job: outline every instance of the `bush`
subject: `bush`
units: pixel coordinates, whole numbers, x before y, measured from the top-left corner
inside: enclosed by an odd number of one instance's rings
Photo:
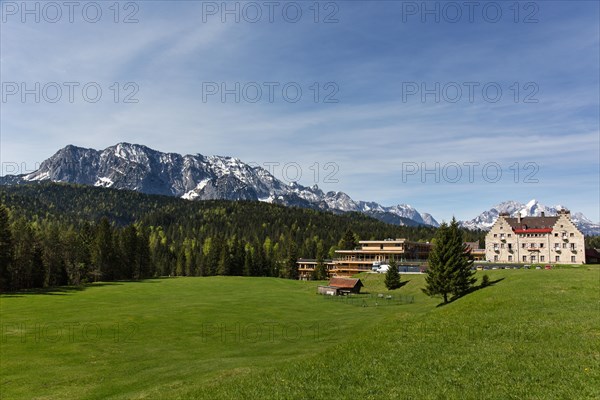
[[[484,274],[482,278],[481,287],[486,287],[490,285],[490,281],[488,275],[486,274]]]
[[[385,285],[388,290],[393,290],[397,289],[401,287],[401,279],[396,262],[392,257],[389,263],[389,267],[385,279]]]

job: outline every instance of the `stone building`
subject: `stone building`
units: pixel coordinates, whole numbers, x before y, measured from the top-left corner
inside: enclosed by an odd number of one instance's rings
[[[545,216],[543,212],[540,217],[524,217],[518,216],[513,218],[506,214],[501,214],[486,236],[485,246],[486,261],[502,263],[577,264],[585,263],[584,235],[571,220],[570,211],[566,210],[560,210],[557,216]]]

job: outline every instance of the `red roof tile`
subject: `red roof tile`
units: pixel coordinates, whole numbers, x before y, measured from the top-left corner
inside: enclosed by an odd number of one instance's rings
[[[351,289],[353,288],[358,284],[363,287],[361,280],[360,282],[360,279],[340,278],[331,278],[328,286],[339,288]]]

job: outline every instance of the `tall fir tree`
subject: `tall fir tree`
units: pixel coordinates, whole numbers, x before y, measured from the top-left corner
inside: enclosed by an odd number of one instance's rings
[[[448,295],[452,294],[455,298],[465,294],[475,282],[474,273],[471,269],[473,262],[472,256],[465,245],[463,240],[463,236],[454,217],[449,225],[444,223],[439,227],[435,237],[435,245],[430,253],[428,262],[429,266],[428,272],[426,278],[426,286],[422,291],[429,296],[433,296],[442,295],[445,304],[449,302]]]
[[[453,217],[450,226],[450,232],[452,239],[453,237],[452,247],[455,257],[454,267],[451,282],[452,291],[451,292],[454,297],[459,297],[465,295],[470,290],[477,280],[474,276],[475,274],[472,268],[474,260],[469,248],[465,243],[463,231],[461,231],[455,218]]]
[[[11,290],[10,274],[10,270],[13,259],[13,243],[11,229],[10,229],[8,212],[4,205],[0,203],[0,290]]]
[[[326,280],[328,277],[328,273],[324,258],[324,246],[322,241],[318,241],[316,248],[316,265],[313,276],[313,279],[318,280]]]
[[[286,262],[286,266],[285,270],[286,272],[285,277],[291,279],[298,279],[299,275],[298,272],[298,267],[297,263],[298,257],[298,251],[296,243],[294,241],[290,241],[288,249],[288,256]]]
[[[116,272],[114,269],[115,261],[115,250],[112,235],[112,229],[108,220],[106,217],[102,218],[98,227],[92,249],[92,261],[95,267],[94,279],[97,280],[100,278],[104,280],[113,280]]]
[[[401,279],[400,275],[398,271],[398,267],[394,257],[392,255],[389,262],[389,267],[386,273],[385,280],[385,285],[388,290],[394,290],[400,287],[401,283]]]
[[[358,245],[356,239],[354,232],[349,228],[345,231],[345,232],[339,244],[340,249],[345,250],[354,250],[357,245]]]

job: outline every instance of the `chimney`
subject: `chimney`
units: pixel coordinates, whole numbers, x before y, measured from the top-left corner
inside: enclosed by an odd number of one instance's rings
[[[520,211],[517,215],[517,219],[519,224],[521,223],[521,215]]]
[[[541,213],[541,217],[545,217],[545,213],[543,210]]]

